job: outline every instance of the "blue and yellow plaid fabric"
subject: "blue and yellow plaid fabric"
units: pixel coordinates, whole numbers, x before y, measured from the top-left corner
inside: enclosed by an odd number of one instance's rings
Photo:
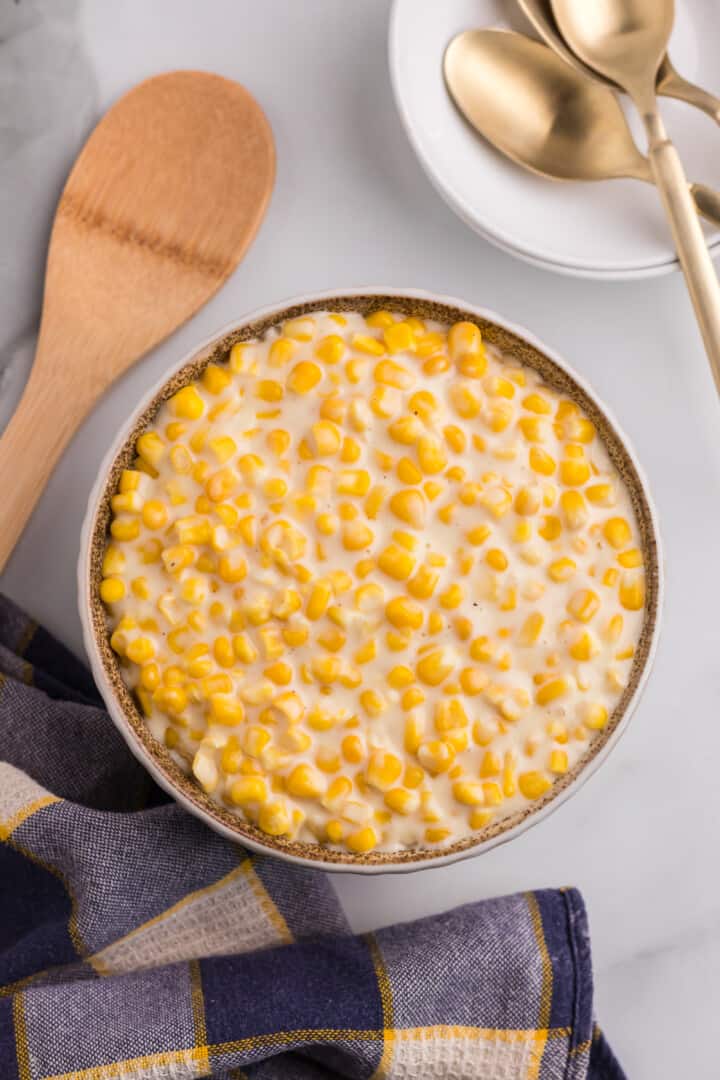
[[[213,833],[161,795],[130,755],[105,712],[86,671],[59,645],[8,602],[0,600],[0,1077],[4,1080],[182,1080],[198,1077],[246,1077],[258,1080],[329,1080],[334,1077],[469,1080],[621,1080],[622,1074],[593,1022],[591,962],[586,914],[576,890],[542,891],[473,904],[445,914],[363,936],[352,936],[326,876],[249,854]]]

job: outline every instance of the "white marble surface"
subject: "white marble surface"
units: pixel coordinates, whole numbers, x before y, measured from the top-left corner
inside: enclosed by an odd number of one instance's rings
[[[633,1080],[703,1080],[718,1076],[716,1041],[720,1003],[720,916],[717,832],[720,825],[720,411],[680,276],[632,284],[597,284],[554,276],[514,261],[471,234],[437,198],[413,158],[394,111],[386,64],[387,0],[341,3],[336,0],[126,0],[121,4],[84,0],[80,20],[102,107],[149,74],[181,66],[211,69],[246,83],[266,108],[278,142],[278,183],[266,223],[244,264],[217,298],[109,393],[76,437],[49,485],[0,585],[79,652],[80,630],[75,604],[74,575],[79,529],[89,489],[112,432],[143,390],[196,341],[249,308],[313,289],[374,283],[421,287],[468,298],[525,325],[567,357],[611,404],[635,444],[654,490],[664,535],[667,576],[665,627],[655,671],[632,726],[609,761],[575,798],[541,826],[502,849],[448,869],[380,879],[341,878],[336,884],[354,926],[360,930],[506,891],[571,883],[580,887],[589,905],[597,976],[597,1013]],[[29,352],[25,346],[3,391],[7,408]],[[17,243],[10,255],[16,263],[37,256]],[[708,122],[708,146],[720,137]]]

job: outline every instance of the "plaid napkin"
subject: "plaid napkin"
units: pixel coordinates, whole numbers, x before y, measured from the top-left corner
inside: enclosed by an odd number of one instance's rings
[[[10,603],[0,598],[0,1076],[5,1080],[187,1080],[198,1077],[316,1080],[359,1078],[475,1080],[622,1080],[622,1072],[593,1022],[590,949],[584,905],[576,890],[541,891],[472,904],[445,914],[363,936],[352,936],[326,876],[253,855],[224,840],[164,797],[130,755],[104,710],[88,674],[75,659]]]

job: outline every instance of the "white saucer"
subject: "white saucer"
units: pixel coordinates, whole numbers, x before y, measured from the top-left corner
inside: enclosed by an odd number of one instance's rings
[[[411,143],[429,177],[449,205],[469,226],[500,247],[532,263],[562,273],[603,279],[636,278],[662,274],[679,267],[657,192],[650,186],[630,179],[593,183],[558,183],[534,176],[503,158],[466,124],[448,96],[441,73],[444,50],[455,34],[466,29],[505,25],[532,34],[515,0],[394,0],[390,29],[390,69],[398,109]],[[668,52],[681,75],[720,95],[720,73],[716,64],[720,49],[720,15],[712,0],[685,0],[677,3],[676,25]],[[684,104],[662,98],[661,106],[668,130],[683,159],[688,177],[720,189],[720,129],[707,115]],[[705,228],[714,255],[720,254],[720,229]],[[640,148],[646,150],[639,124],[628,105],[628,114]]]

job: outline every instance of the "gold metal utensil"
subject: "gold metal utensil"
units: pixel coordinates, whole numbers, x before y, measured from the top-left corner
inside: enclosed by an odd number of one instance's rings
[[[634,102],[642,118],[648,139],[648,152],[655,180],[661,194],[717,387],[720,394],[720,287],[700,225],[679,156],[669,139],[657,107],[655,87],[658,70],[665,54],[674,19],[674,0],[556,0],[552,0],[553,12],[563,38],[580,59],[626,91]]]
[[[626,177],[654,183],[651,165],[637,148],[615,93],[608,86],[580,75],[547,46],[513,31],[490,29],[463,32],[452,41],[445,54],[444,73],[450,94],[464,116],[478,132],[513,161],[543,176],[555,179],[592,181]],[[690,187],[697,208],[716,225],[720,225],[720,194],[701,184]]]
[[[558,28],[552,9],[551,0],[518,0],[519,5],[542,38],[567,62],[589,77],[606,83],[616,88],[615,84],[586,65],[569,49]],[[656,94],[677,99],[701,109],[720,125],[720,98],[708,92],[681,76],[673,66],[666,52],[657,73]]]

